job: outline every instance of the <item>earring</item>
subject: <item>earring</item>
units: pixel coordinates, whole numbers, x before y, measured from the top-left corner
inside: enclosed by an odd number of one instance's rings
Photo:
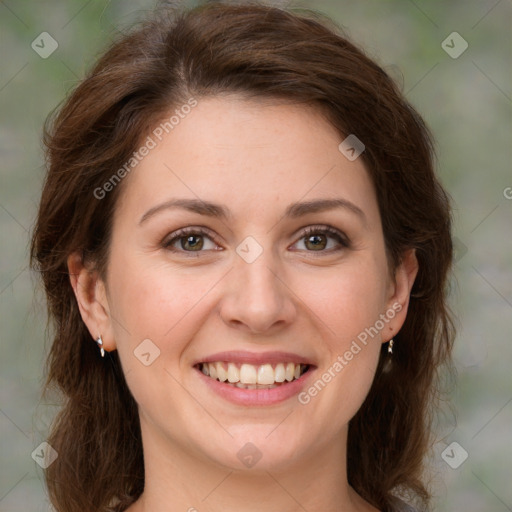
[[[392,355],[393,353],[393,347],[394,341],[392,338],[390,341],[389,339],[388,348],[388,354]]]
[[[100,349],[101,357],[104,357],[105,355],[105,351],[103,347],[103,341],[100,334],[97,339],[96,342],[98,345]]]

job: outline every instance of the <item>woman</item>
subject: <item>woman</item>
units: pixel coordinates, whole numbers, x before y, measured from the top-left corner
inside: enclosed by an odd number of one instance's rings
[[[63,105],[46,136],[49,166],[32,245],[33,264],[41,271],[55,328],[47,383],[61,389],[66,401],[48,440],[58,456],[45,472],[51,500],[57,512],[109,510],[136,512],[159,511],[402,511],[428,508],[430,498],[423,461],[432,442],[429,426],[438,391],[438,367],[450,362],[453,333],[445,292],[452,255],[449,202],[433,171],[431,138],[425,125],[383,70],[315,14],[296,14],[260,5],[230,6],[215,2],[184,12],[159,11],[154,18],[113,44]]]

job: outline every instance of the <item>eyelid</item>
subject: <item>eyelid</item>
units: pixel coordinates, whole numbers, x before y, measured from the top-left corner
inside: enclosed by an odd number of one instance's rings
[[[197,254],[201,252],[208,252],[203,250],[199,251],[186,251],[170,247],[172,244],[188,235],[197,235],[207,237],[218,246],[222,245],[217,241],[217,235],[211,230],[204,226],[189,226],[181,228],[166,236],[162,242],[162,247],[173,252],[189,254]],[[295,240],[291,245],[295,245],[307,236],[314,234],[323,234],[336,239],[339,244],[344,248],[350,247],[350,241],[346,234],[333,226],[327,225],[310,225],[298,231],[294,236]],[[331,249],[326,251],[305,251],[309,253],[329,254],[341,249]]]
[[[181,253],[192,253],[206,252],[204,251],[188,251],[180,250],[175,248],[171,248],[171,244],[184,237],[188,235],[196,235],[203,236],[208,238],[214,243],[219,246],[216,234],[208,228],[204,226],[186,226],[188,227],[181,228],[171,233],[163,239],[162,244],[161,242],[162,247],[168,250]]]
[[[349,248],[351,244],[350,240],[346,234],[340,230],[330,225],[326,224],[324,225],[321,224],[317,225],[312,225],[302,229],[296,234],[297,240],[292,245],[296,244],[307,236],[315,234],[323,234],[331,238],[335,238],[340,245],[344,248]],[[332,250],[316,251],[306,251],[310,253],[328,254],[334,252],[340,249],[330,249]]]

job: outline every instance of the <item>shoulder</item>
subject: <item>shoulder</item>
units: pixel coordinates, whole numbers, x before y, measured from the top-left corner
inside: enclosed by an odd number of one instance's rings
[[[394,497],[389,510],[389,512],[420,512],[419,510],[408,504],[402,500],[396,497]]]

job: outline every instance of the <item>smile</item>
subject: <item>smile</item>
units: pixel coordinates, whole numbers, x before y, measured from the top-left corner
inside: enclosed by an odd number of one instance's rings
[[[304,364],[284,363],[255,365],[244,363],[243,364],[231,362],[213,362],[211,363],[200,363],[198,366],[204,375],[221,382],[243,389],[271,389],[279,386],[284,383],[291,382],[299,378],[309,369],[309,365]]]

